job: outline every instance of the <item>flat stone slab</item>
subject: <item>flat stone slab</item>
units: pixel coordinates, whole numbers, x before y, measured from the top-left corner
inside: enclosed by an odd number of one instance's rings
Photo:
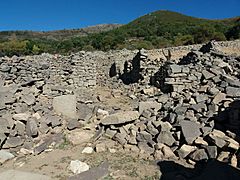
[[[121,124],[133,121],[139,118],[140,114],[139,115],[138,111],[126,111],[124,112],[119,112],[108,116],[103,119],[102,122],[103,125],[108,125]]]
[[[53,106],[54,110],[58,113],[62,113],[61,114],[70,118],[75,118],[77,117],[76,110],[76,103],[77,105],[76,96],[74,95],[62,95],[64,96],[59,96],[54,98],[53,101]]]
[[[94,180],[99,179],[107,175],[108,173],[109,163],[107,162],[105,162],[100,165],[100,166],[89,169],[91,170],[86,171],[74,176],[68,178],[68,180]]]
[[[147,101],[145,102],[140,102],[139,105],[139,113],[142,114],[144,110],[153,109],[155,109],[157,112],[160,108],[161,110],[162,104],[155,101]]]
[[[183,135],[185,139],[188,144],[192,144],[195,139],[201,135],[200,129],[201,125],[195,122],[183,120],[183,121],[180,122],[181,127]]]
[[[7,171],[0,173],[0,180],[51,180],[51,178],[47,176],[39,174],[31,173],[30,172],[26,172],[15,170],[7,170]]]
[[[6,161],[11,159],[15,157],[12,153],[9,152],[4,150],[0,150],[0,163],[4,163]]]
[[[226,90],[226,92],[227,96],[232,97],[240,97],[240,88],[231,87],[227,87]]]

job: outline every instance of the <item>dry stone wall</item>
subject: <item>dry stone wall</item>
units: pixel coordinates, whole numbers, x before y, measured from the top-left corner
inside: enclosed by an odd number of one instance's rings
[[[77,129],[85,124],[92,123],[92,130],[96,133],[93,139],[100,142],[94,147],[100,153],[102,139],[107,137],[119,143],[124,149],[128,149],[157,160],[166,158],[177,159],[184,159],[191,165],[203,160],[214,159],[230,163],[235,167],[239,167],[240,119],[240,98],[240,60],[239,41],[232,42],[209,43],[203,46],[199,45],[147,51],[130,51],[126,50],[105,52],[81,52],[68,56],[43,54],[38,56],[14,57],[10,58],[4,57],[0,59],[0,155],[9,151],[15,154],[40,154],[53,144],[58,145],[64,142],[63,134],[67,133],[67,140],[73,144],[78,144],[78,140],[90,139],[93,135]],[[94,89],[99,86],[108,86],[110,92],[106,98],[117,97],[126,97],[130,103],[125,112],[121,107],[115,107],[116,102],[104,104],[104,98],[96,93],[94,98]],[[90,97],[93,101],[84,101],[80,96]],[[106,104],[113,106],[108,108]],[[0,163],[6,162],[0,159]]]
[[[92,89],[96,84],[96,66],[95,61],[87,56],[80,52],[80,53],[69,56],[65,56],[45,54],[40,55],[36,56],[16,57],[10,58],[6,57],[0,58],[0,76],[5,85],[9,85],[14,83],[23,85],[32,83],[37,82],[44,84],[43,91],[47,94],[54,95],[54,92],[59,91],[66,93],[76,91],[76,89],[84,89],[88,88]]]
[[[101,86],[112,86],[116,85],[110,77],[110,72],[111,66],[115,63],[116,68],[118,73],[123,73],[124,69],[124,64],[133,60],[137,56],[138,50],[131,51],[129,50],[118,50],[120,51],[99,52],[95,52],[92,54],[93,58],[97,61],[97,68],[96,66],[97,74],[97,84]],[[151,76],[152,74],[156,73],[161,64],[162,64],[167,60],[164,54],[168,54],[169,49],[171,53],[171,59],[177,63],[179,59],[187,55],[190,51],[194,50],[198,50],[204,45],[199,44],[195,45],[184,46],[165,48],[163,49],[145,50],[140,53],[144,54],[148,54],[147,58],[143,58],[141,61],[141,67],[145,72],[145,77],[147,78]],[[228,55],[240,56],[240,39],[235,41],[219,42],[215,43],[216,50]]]

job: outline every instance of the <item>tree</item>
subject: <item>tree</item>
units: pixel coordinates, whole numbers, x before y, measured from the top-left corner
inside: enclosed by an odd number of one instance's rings
[[[193,31],[194,42],[197,43],[203,43],[208,41],[212,39],[213,39],[215,31],[215,28],[212,26],[208,24],[201,24],[199,27],[195,28],[194,33]]]
[[[239,39],[240,37],[240,21],[239,23],[230,29],[228,31],[226,34],[227,39],[231,40],[232,39]]]
[[[182,34],[179,35],[175,38],[174,43],[176,46],[187,45],[193,44],[194,43],[194,39],[192,35],[180,35]]]
[[[220,32],[215,32],[213,36],[213,39],[217,41],[225,41],[226,39],[226,38],[224,34]]]
[[[32,52],[34,54],[39,54],[41,50],[37,45],[33,45]]]

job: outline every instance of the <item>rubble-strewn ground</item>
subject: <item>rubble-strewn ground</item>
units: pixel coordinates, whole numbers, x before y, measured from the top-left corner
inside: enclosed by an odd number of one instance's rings
[[[234,48],[235,54],[225,48],[225,52],[215,41],[209,43],[177,56],[169,52],[165,54],[165,58],[154,58],[143,50],[139,51],[131,61],[127,60],[122,64],[108,64],[110,73],[103,70],[101,76],[97,77],[98,83],[93,90],[95,76],[84,77],[91,88],[82,90],[77,94],[78,87],[74,87],[76,83],[70,67],[65,67],[54,72],[60,73],[55,78],[47,71],[49,67],[42,62],[32,65],[34,70],[31,74],[24,65],[24,61],[20,58],[5,59],[0,64],[1,75],[0,92],[1,101],[0,106],[0,179],[14,179],[13,176],[25,176],[22,172],[31,172],[27,176],[42,179],[130,179],[168,179],[240,179],[240,145],[240,58],[238,54],[240,45]],[[94,62],[89,54],[82,53],[72,56],[75,60],[87,58]],[[58,78],[64,81],[58,85],[55,84]],[[38,67],[42,67],[41,71],[37,72]],[[10,169],[19,170],[19,171],[6,171]],[[88,72],[95,71],[89,68]],[[28,69],[32,67],[28,63]],[[14,64],[8,63],[13,60]],[[47,175],[44,177],[37,174]]]

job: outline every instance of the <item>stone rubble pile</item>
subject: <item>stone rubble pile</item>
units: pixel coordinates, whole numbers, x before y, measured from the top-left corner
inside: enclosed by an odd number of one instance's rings
[[[8,150],[15,153],[20,151],[24,154],[32,153],[37,154],[41,153],[53,143],[59,143],[63,141],[63,132],[66,128],[71,130],[81,126],[80,121],[89,120],[92,114],[92,109],[83,103],[78,103],[75,91],[78,86],[84,86],[73,82],[76,81],[80,82],[85,79],[85,86],[92,86],[95,82],[91,82],[96,78],[94,73],[87,73],[94,71],[94,66],[88,66],[93,62],[89,61],[85,63],[88,68],[84,69],[83,62],[78,62],[78,60],[83,58],[83,54],[79,53],[69,57],[45,54],[37,56],[15,57],[10,58],[4,57],[0,59],[0,106],[0,150],[1,154],[7,157]],[[0,163],[4,162],[4,157],[0,157]],[[73,70],[79,66],[82,66],[77,70]],[[80,73],[84,78],[81,77],[77,74]],[[70,65],[75,62],[75,66]],[[89,96],[91,88],[88,91]]]
[[[228,56],[218,51],[215,44],[210,43],[197,50],[193,50],[181,59],[171,60],[170,53],[166,61],[162,59],[148,61],[148,56],[144,50],[139,51],[135,57],[133,53],[129,56],[129,51],[119,52],[121,57],[133,57],[132,61],[125,61],[122,71],[115,67],[112,79],[107,79],[109,63],[100,68],[93,58],[97,57],[111,61],[114,57],[106,55],[102,52],[81,52],[68,57],[45,54],[38,56],[16,57],[9,58],[5,57],[0,59],[0,162],[1,164],[19,154],[39,154],[52,147],[66,143],[66,137],[73,146],[88,142],[88,148],[82,152],[89,154],[95,150],[99,152],[105,151],[106,147],[100,142],[102,135],[113,140],[126,149],[137,152],[148,158],[163,159],[183,159],[192,164],[198,161],[212,159],[230,163],[234,166],[239,166],[240,120],[240,57]],[[99,86],[112,87],[111,96],[116,99],[125,96],[129,97],[131,107],[127,111],[123,111],[118,105],[105,108],[101,96],[94,98],[92,89],[98,81]],[[98,128],[95,136],[85,129],[95,130]],[[115,151],[110,142],[111,153]],[[85,88],[86,92],[80,88]],[[90,101],[85,99],[95,99]]]
[[[161,89],[161,92],[154,96],[147,96],[145,101],[140,101],[137,109],[132,111],[118,112],[109,115],[102,119],[100,126],[104,128],[105,136],[106,136],[118,142],[126,148],[139,151],[146,155],[155,157],[157,159],[170,158],[185,159],[190,163],[214,158],[220,161],[229,162],[236,167],[239,160],[240,110],[240,79],[240,60],[236,57],[226,56],[215,50],[210,43],[199,50],[192,51],[187,56],[175,63],[177,61],[167,61],[152,78],[156,86]],[[138,90],[136,96],[142,97]]]

